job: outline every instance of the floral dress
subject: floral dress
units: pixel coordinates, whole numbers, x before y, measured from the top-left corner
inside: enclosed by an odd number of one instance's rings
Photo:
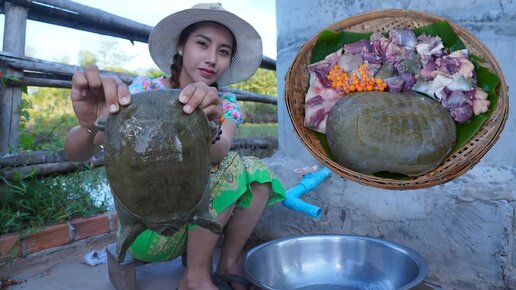
[[[252,182],[265,183],[271,183],[272,193],[268,201],[269,206],[284,199],[285,191],[281,183],[261,160],[255,157],[240,157],[236,152],[230,151],[220,164],[212,166],[210,173],[210,192],[213,202],[213,207],[218,214],[236,202],[236,206],[245,208],[249,206],[253,197],[250,186]],[[129,253],[137,259],[150,262],[165,261],[173,259],[183,254],[186,249],[187,230],[195,226],[189,225],[183,227],[172,236],[164,236],[147,229],[138,236],[129,249]],[[232,121],[238,126],[244,121],[244,116],[240,110],[235,95],[231,93],[220,93],[225,122]],[[166,90],[166,77],[153,78],[138,76],[129,87],[131,94],[149,90]]]

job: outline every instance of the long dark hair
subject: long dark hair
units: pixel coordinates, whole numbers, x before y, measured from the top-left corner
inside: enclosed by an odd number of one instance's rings
[[[230,33],[232,38],[233,44],[231,52],[231,59],[235,55],[237,48],[237,43],[235,37],[230,29],[223,25],[217,22],[209,21],[205,21],[192,24],[185,28],[181,33],[178,40],[177,47],[179,52],[179,48],[183,47],[191,33],[200,27],[207,24],[216,24],[226,28]],[[171,75],[169,81],[172,88],[179,88],[179,75],[183,65],[183,57],[177,52],[173,57],[171,68]],[[218,89],[218,85],[215,81],[213,84],[209,85]]]

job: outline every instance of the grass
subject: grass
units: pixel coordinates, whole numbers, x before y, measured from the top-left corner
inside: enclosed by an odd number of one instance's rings
[[[15,232],[20,233],[25,230],[63,222],[78,217],[85,217],[105,212],[110,209],[112,203],[110,194],[106,194],[105,185],[105,176],[103,167],[78,172],[67,175],[50,178],[42,178],[28,177],[12,181],[2,180],[0,198],[0,234]],[[90,192],[96,192],[96,195],[91,195]]]
[[[261,158],[269,157],[276,151],[277,147],[278,123],[243,123],[238,129],[237,133],[236,138],[260,138],[267,139],[271,142],[273,146],[267,149],[248,147],[250,148],[239,148],[235,150],[242,156],[255,156]]]
[[[266,138],[277,139],[278,133],[278,123],[250,123],[248,124],[244,123],[239,126],[237,133],[237,138]]]

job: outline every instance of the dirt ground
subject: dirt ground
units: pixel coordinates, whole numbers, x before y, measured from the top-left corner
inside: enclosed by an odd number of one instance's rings
[[[40,252],[20,261],[15,261],[0,268],[0,275],[5,281],[9,278],[11,285],[0,285],[0,289],[19,290],[19,289],[32,290],[117,290],[110,281],[107,263],[91,266],[87,264],[84,256],[94,250],[100,251],[115,241],[115,235],[104,235],[106,236],[92,238],[54,249]],[[180,258],[167,262],[146,264],[136,267],[136,279],[139,290],[155,290],[176,289],[184,272]],[[441,288],[426,282],[419,286],[414,290],[437,290]],[[218,247],[214,255],[214,264],[218,259]],[[248,249],[258,242],[252,241],[247,247]]]

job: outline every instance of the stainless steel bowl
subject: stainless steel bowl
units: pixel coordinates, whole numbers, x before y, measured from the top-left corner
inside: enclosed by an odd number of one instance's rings
[[[245,257],[244,266],[247,276],[253,284],[263,289],[286,290],[347,290],[356,289],[379,290],[410,289],[423,281],[428,273],[428,268],[423,257],[412,249],[396,243],[380,239],[359,236],[343,235],[306,235],[275,240],[260,245],[250,250]]]

